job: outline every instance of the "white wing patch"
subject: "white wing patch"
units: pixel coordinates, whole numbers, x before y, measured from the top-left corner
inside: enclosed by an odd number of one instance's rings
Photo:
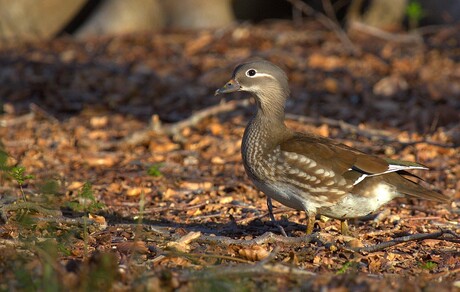
[[[363,173],[353,184],[353,186],[356,185],[361,182],[367,177],[369,177],[381,175],[388,173],[404,170],[418,169],[427,170],[428,168],[423,166],[419,166],[413,165],[415,166],[409,166],[393,164],[389,164],[389,165],[388,169],[384,172],[373,174],[367,174]],[[348,169],[351,170],[352,170],[352,168]]]

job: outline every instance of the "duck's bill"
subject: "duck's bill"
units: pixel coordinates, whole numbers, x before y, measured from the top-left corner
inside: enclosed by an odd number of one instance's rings
[[[224,86],[220,88],[215,91],[215,95],[234,92],[239,91],[241,88],[240,84],[235,80],[233,79],[229,80]]]

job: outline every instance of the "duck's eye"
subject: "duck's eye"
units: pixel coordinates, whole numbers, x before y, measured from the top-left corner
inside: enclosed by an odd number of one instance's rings
[[[254,77],[256,74],[256,70],[252,69],[248,69],[250,70],[246,71],[246,75],[249,77]]]

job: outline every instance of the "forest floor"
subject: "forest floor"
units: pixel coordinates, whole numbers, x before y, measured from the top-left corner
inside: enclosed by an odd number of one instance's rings
[[[66,38],[22,44],[4,44],[0,50],[0,206],[3,218],[0,229],[0,290],[52,289],[71,290],[204,290],[242,290],[381,291],[385,289],[405,291],[453,291],[460,288],[460,33],[459,27],[440,27],[421,29],[417,35],[372,35],[364,30],[350,33],[351,43],[340,41],[336,34],[313,21],[295,25],[287,21],[273,21],[257,25],[241,24],[224,29],[193,32],[170,31],[80,40]],[[254,57],[268,59],[285,69],[289,75],[292,94],[287,106],[288,126],[300,131],[308,131],[327,136],[366,152],[398,159],[415,160],[429,167],[429,171],[414,172],[424,180],[425,186],[447,195],[453,200],[446,204],[407,198],[392,201],[370,217],[350,221],[351,236],[341,236],[339,221],[318,218],[314,235],[305,236],[306,215],[275,203],[275,215],[289,235],[283,238],[268,216],[265,196],[256,190],[245,174],[240,155],[241,137],[255,106],[242,94],[214,98],[213,92],[225,83],[238,63]]]

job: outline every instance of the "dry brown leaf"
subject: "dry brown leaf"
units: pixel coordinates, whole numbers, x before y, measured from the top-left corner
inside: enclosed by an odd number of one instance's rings
[[[107,186],[107,191],[108,191],[112,193],[117,193],[121,192],[123,188],[122,184],[114,182],[114,183],[109,184],[108,188]]]
[[[201,236],[201,232],[189,232],[189,233],[180,238],[179,240],[167,243],[167,247],[182,252],[187,252],[191,249],[189,244],[194,240]]]
[[[219,198],[219,203],[222,204],[226,204],[230,203],[235,199],[231,196],[228,196],[224,197],[220,199]]]
[[[213,39],[212,35],[208,33],[203,34],[197,38],[190,41],[186,44],[185,50],[184,50],[186,55],[190,56],[195,54],[199,51],[203,49],[210,44],[213,40]]]
[[[346,245],[351,248],[356,248],[363,247],[364,245],[361,240],[355,238],[353,239],[352,239],[348,241],[346,241]]]
[[[126,193],[127,196],[138,196],[143,193],[144,194],[148,194],[152,192],[151,188],[145,187],[135,187],[133,188],[129,188]]]
[[[180,145],[175,143],[169,142],[167,142],[159,143],[158,140],[151,140],[149,146],[150,149],[155,152],[167,152],[179,149],[180,147]]]
[[[180,187],[185,189],[194,190],[209,190],[212,188],[213,184],[212,182],[194,182],[184,181],[180,183]]]
[[[72,181],[74,182],[71,182],[67,188],[67,189],[71,191],[79,189],[84,185],[84,182],[76,181]]]
[[[325,137],[329,137],[330,133],[330,130],[328,125],[324,124],[319,127],[318,126],[317,133],[320,135]]]
[[[198,208],[196,209],[191,209],[186,212],[187,216],[194,217],[194,216],[198,216],[203,214],[201,210]]]
[[[338,57],[334,56],[325,56],[320,54],[314,53],[309,57],[308,61],[308,65],[312,68],[317,68],[329,71],[331,71],[339,67],[343,67],[344,65],[344,60]]]
[[[385,77],[380,80],[375,84],[373,88],[373,92],[375,95],[379,95],[383,96],[388,97],[392,96],[400,92],[402,92],[406,91],[409,87],[409,86],[406,80],[401,76],[395,75],[390,75],[392,76]]]
[[[91,117],[90,122],[91,126],[95,128],[102,128],[106,126],[107,126],[108,122],[108,117],[106,116],[98,116],[96,117]]]
[[[102,230],[106,229],[107,227],[107,223],[105,217],[97,215],[92,215],[91,213],[89,214],[88,215],[89,219],[90,219],[99,225],[99,229]]]
[[[239,255],[248,260],[253,261],[259,261],[265,258],[270,254],[270,250],[268,250],[262,246],[255,245],[257,246],[255,246],[250,247],[246,248],[242,248],[238,250]]]
[[[89,166],[96,167],[102,166],[107,167],[111,167],[115,165],[118,161],[117,157],[116,157],[113,155],[97,155],[99,156],[86,157],[85,163],[86,162]]]
[[[212,156],[211,163],[221,165],[225,164],[225,160],[218,156],[214,156],[213,158]]]
[[[221,123],[211,123],[208,127],[208,128],[214,136],[215,135],[221,135],[224,131],[223,127]]]
[[[109,137],[109,135],[107,131],[103,130],[95,130],[88,133],[88,138],[92,140],[107,140]]]
[[[145,242],[143,241],[127,241],[125,242],[121,242],[116,245],[118,251],[123,254],[137,253],[144,254],[148,253],[148,248]]]
[[[326,90],[330,93],[335,94],[338,92],[339,88],[339,86],[337,80],[333,78],[326,78],[323,82],[323,84]]]
[[[172,197],[177,194],[176,190],[172,189],[173,188],[168,188],[163,194],[163,198],[166,200],[170,199]]]

